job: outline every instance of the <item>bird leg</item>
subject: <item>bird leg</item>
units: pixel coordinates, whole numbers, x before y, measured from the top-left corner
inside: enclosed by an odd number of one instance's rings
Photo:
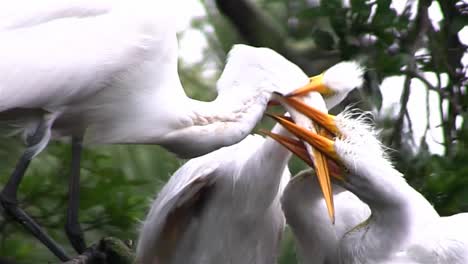
[[[71,169],[69,181],[68,207],[67,212],[66,220],[65,229],[66,234],[70,242],[73,247],[79,254],[83,253],[86,248],[83,231],[82,230],[78,220],[79,212],[79,202],[80,180],[80,166],[82,147],[82,137],[72,137],[72,150]]]
[[[17,195],[18,189],[27,168],[35,154],[36,145],[40,143],[47,135],[46,134],[49,127],[43,122],[40,123],[34,134],[28,137],[27,140],[28,147],[22,155],[9,179],[0,194],[0,202],[2,205],[6,214],[13,218],[16,222],[20,223],[25,228],[39,240],[54,254],[62,261],[65,261],[69,259],[64,250],[23,210],[18,205]]]

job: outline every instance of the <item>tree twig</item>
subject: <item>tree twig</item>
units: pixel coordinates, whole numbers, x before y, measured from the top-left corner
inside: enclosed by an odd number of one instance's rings
[[[429,5],[428,1],[420,0],[418,2],[417,15],[414,23],[412,27],[409,31],[408,37],[404,40],[405,50],[407,50],[409,54],[409,59],[406,70],[411,73],[417,72],[417,64],[414,56],[417,50],[421,45],[424,36],[431,25],[429,18],[428,11]],[[400,100],[400,109],[394,127],[393,131],[390,137],[390,143],[395,149],[399,149],[401,146],[401,133],[403,126],[405,113],[410,94],[410,90],[413,76],[406,75],[402,94]]]

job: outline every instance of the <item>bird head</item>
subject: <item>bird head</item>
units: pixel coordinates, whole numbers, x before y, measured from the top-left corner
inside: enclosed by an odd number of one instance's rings
[[[318,91],[325,99],[328,109],[332,108],[343,100],[347,96],[349,92],[356,88],[361,87],[363,83],[364,68],[356,62],[352,61],[348,61],[344,62],[341,62],[331,67],[321,74],[311,77],[308,84],[305,85],[286,95],[289,96],[296,96],[308,93],[312,91]]]
[[[320,134],[312,132],[294,123],[291,119],[275,115],[274,119],[296,136],[299,140],[271,133],[265,133],[287,148],[312,167],[315,161],[311,160],[302,141],[306,142],[322,153],[328,158],[327,162],[331,176],[336,182],[357,195],[364,201],[378,202],[379,200],[386,201],[395,196],[395,190],[388,190],[387,186],[390,182],[403,181],[402,174],[394,169],[385,151],[384,147],[377,137],[377,133],[371,124],[369,114],[353,110],[346,110],[336,116],[324,113],[294,98],[286,98],[285,100],[303,114],[310,118],[324,129],[329,134]],[[380,190],[377,198],[375,190]]]
[[[244,95],[250,98],[255,94],[262,94],[266,95],[267,99],[271,99],[273,92],[277,92],[284,94],[293,92],[296,88],[301,87],[309,82],[309,77],[296,65],[272,49],[266,48],[259,48],[240,44],[233,46],[228,55],[227,61],[224,70],[217,83],[217,88],[219,96],[226,94],[230,96],[240,96]]]

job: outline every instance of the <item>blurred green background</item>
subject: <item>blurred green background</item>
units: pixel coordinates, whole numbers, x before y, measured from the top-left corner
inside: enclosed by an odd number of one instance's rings
[[[448,215],[468,210],[468,124],[466,120],[468,113],[468,102],[466,64],[466,45],[461,42],[459,33],[468,23],[468,3],[460,1],[446,0],[393,1],[387,0],[350,1],[278,0],[209,0],[200,2],[206,15],[193,18],[189,29],[179,33],[182,39],[187,32],[201,34],[206,42],[200,51],[202,60],[188,62],[181,56],[179,68],[181,79],[188,95],[197,99],[210,100],[216,96],[214,85],[223,68],[227,53],[233,44],[242,43],[273,48],[300,66],[309,75],[317,74],[341,60],[356,59],[368,68],[365,86],[351,93],[344,103],[331,112],[337,113],[350,104],[373,113],[384,143],[391,149],[390,153],[398,169],[404,174],[411,185],[424,194],[441,215]],[[110,235],[125,240],[135,240],[140,220],[144,217],[150,202],[173,172],[184,162],[158,146],[98,146],[84,149],[82,167],[80,217],[88,244]],[[53,142],[33,162],[20,189],[21,204],[68,252],[72,252],[63,230],[66,208],[67,183],[71,148],[67,141]],[[24,231],[22,227],[0,214],[0,256],[18,263],[47,263],[57,261],[41,244]],[[20,139],[0,138],[0,187],[4,184],[23,148]],[[297,263],[292,240],[288,232],[284,240],[280,263]],[[290,167],[293,173],[305,167],[299,160],[293,160]],[[270,128],[272,123],[266,120],[258,126]]]

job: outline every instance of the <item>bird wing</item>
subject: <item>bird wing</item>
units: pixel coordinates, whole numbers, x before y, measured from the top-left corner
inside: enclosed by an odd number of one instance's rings
[[[191,220],[197,221],[193,219],[202,208],[204,200],[214,189],[221,190],[229,184],[231,191],[234,183],[238,181],[238,173],[241,168],[240,160],[247,158],[251,154],[251,150],[261,145],[264,140],[262,136],[249,136],[237,144],[217,150],[208,154],[189,160],[174,173],[155,199],[140,231],[137,253],[137,263],[154,263],[157,256],[159,262],[165,263],[164,259],[169,257],[175,248],[175,244],[183,233]]]
[[[447,217],[441,217],[425,229],[424,233],[420,234],[419,239],[414,242],[407,250],[398,254],[397,259],[399,258],[408,259],[417,263],[450,263],[457,264],[468,263],[468,230],[466,227],[468,220],[468,213],[460,213],[455,215]]]
[[[166,51],[161,49],[162,42],[172,37],[177,49],[175,31],[162,23],[166,19],[165,15],[158,16],[151,11],[156,9],[138,5],[134,6],[119,4],[107,13],[105,7],[101,9],[93,9],[84,16],[86,8],[74,8],[74,12],[64,13],[64,8],[55,8],[53,13],[36,13],[41,22],[29,22],[32,18],[16,20],[16,28],[0,31],[0,111],[12,108],[36,108],[53,109],[88,98],[117,79],[125,78],[128,72],[142,64],[155,49],[164,54]]]
[[[1,21],[0,22],[0,31],[32,26],[47,22],[55,19],[71,17],[79,17],[94,16],[109,12],[112,8],[112,1],[106,0],[72,0],[68,1],[56,0],[31,1],[27,0],[17,0],[4,3],[0,12]]]
[[[172,253],[175,245],[184,231],[191,218],[197,209],[197,203],[202,200],[207,191],[212,188],[215,182],[215,177],[214,173],[220,164],[214,160],[209,160],[209,156],[202,156],[202,157],[190,160],[175,173],[157,196],[147,217],[143,224],[139,239],[137,253],[138,263],[154,263],[156,257],[160,262]]]

